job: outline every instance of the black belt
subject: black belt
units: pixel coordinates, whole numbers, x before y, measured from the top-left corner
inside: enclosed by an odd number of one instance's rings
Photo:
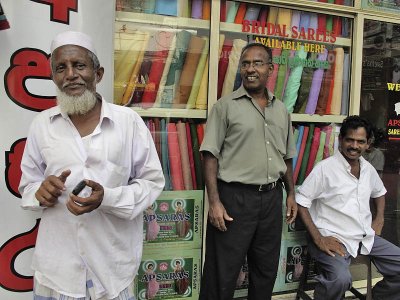
[[[224,184],[235,186],[242,188],[248,189],[254,191],[263,192],[267,192],[273,190],[281,181],[282,180],[278,180],[274,182],[266,184],[257,185],[238,183],[240,182],[225,182],[221,180],[218,180]]]

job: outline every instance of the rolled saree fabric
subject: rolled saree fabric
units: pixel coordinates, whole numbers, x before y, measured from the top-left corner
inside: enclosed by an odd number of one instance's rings
[[[320,139],[319,146],[316,157],[314,164],[314,166],[323,159],[323,152],[326,138],[326,134],[325,132],[321,130],[320,133]]]
[[[156,100],[155,101],[153,107],[160,107],[163,97],[168,74],[171,66],[173,57],[176,49],[176,35],[174,35],[168,55],[166,60],[165,63],[162,75],[160,79],[159,88],[157,92]]]
[[[188,147],[187,142],[186,127],[185,123],[179,121],[176,125],[178,134],[178,140],[181,157],[182,169],[184,186],[185,190],[192,190],[193,188],[191,173],[190,168],[190,163],[189,158]]]
[[[203,15],[203,0],[192,0],[192,4],[191,9],[192,7],[191,13],[191,17],[195,19],[202,19]]]
[[[299,175],[300,169],[304,155],[305,147],[306,147],[306,143],[310,128],[308,127],[310,126],[304,126],[303,136],[302,137],[300,146],[300,150],[298,153],[296,165],[294,169],[293,176],[294,183],[296,183]]]
[[[186,108],[191,109],[195,108],[196,106],[196,102],[199,91],[202,78],[206,64],[208,56],[209,48],[209,41],[208,37],[203,37],[203,38],[205,42],[196,71],[194,76],[193,83],[189,98],[187,102],[187,104]]]
[[[315,128],[315,124],[312,123],[311,125],[310,123],[308,135],[304,152],[303,158],[301,162],[301,165],[299,175],[298,174],[297,184],[300,185],[302,184],[305,178],[308,161],[310,157],[311,146],[313,138]]]
[[[294,107],[294,113],[298,113],[305,102],[307,102],[310,92],[310,90],[312,83],[313,74],[315,69],[314,69],[310,67],[304,67],[301,79],[301,83],[300,88],[298,93],[298,97]],[[317,58],[317,53],[313,52],[310,55],[309,59],[314,60]]]
[[[148,43],[149,37],[148,33],[144,39],[142,43],[142,47],[138,53],[136,62],[135,63],[131,76],[123,96],[122,103],[120,104],[124,105],[128,104],[135,89],[140,79],[138,77],[141,66],[143,62],[145,51]]]
[[[300,151],[300,149],[303,137],[304,131],[304,127],[302,124],[298,129],[298,136],[296,142],[296,151],[297,155],[293,158],[293,172],[295,169],[297,164]]]
[[[235,1],[227,1],[226,4],[227,9],[226,20],[227,23],[234,23],[236,14],[237,14],[238,6],[239,8],[239,3]],[[221,21],[223,21],[222,19]]]
[[[273,63],[273,65],[274,69],[267,82],[266,86],[269,91],[274,92],[275,87],[278,75],[279,65],[280,64]],[[272,50],[272,57],[277,57],[281,55],[281,53],[282,49],[274,48]]]
[[[347,115],[348,111],[349,99],[349,78],[350,60],[350,56],[347,52],[344,55],[344,60],[343,64],[344,68],[343,70],[342,91],[342,95],[341,100],[342,98],[341,106],[341,110],[340,114],[343,115]]]
[[[343,72],[344,68],[343,64],[344,60],[344,52],[343,48],[339,47],[334,49],[336,56],[335,63],[334,84],[332,96],[332,100],[330,108],[330,113],[333,115],[340,115],[341,109],[341,105],[343,81]]]
[[[173,55],[172,60],[167,76],[165,84],[164,91],[162,95],[160,103],[161,107],[171,108],[176,91],[177,86],[179,82],[187,51],[188,47],[192,34],[186,30],[182,30],[176,34],[176,46],[175,51]]]
[[[204,48],[205,43],[205,39],[197,36],[192,36],[189,44],[186,56],[178,86],[178,89],[174,97],[173,104],[173,108],[185,108],[187,104],[193,84],[193,82],[200,58]]]
[[[114,104],[121,104],[122,102],[123,96],[129,81],[138,57],[138,54],[141,52],[144,41],[146,41],[149,33],[145,32],[136,31],[133,33],[120,32],[115,34],[114,69]]]
[[[314,133],[311,145],[310,153],[308,163],[307,165],[305,177],[307,177],[310,173],[314,165],[319,147],[320,143],[320,140],[321,130],[319,127],[315,127],[314,132]]]
[[[283,102],[290,113],[292,113],[298,95],[298,91],[300,87],[300,82],[302,74],[303,68],[302,63],[297,64],[299,65],[294,66],[291,70],[286,87],[283,99]],[[297,58],[301,61],[307,57],[307,53],[304,49],[304,46],[301,46],[300,50],[296,51],[295,58],[295,62]]]
[[[183,175],[182,171],[181,154],[179,146],[177,129],[175,123],[167,123],[168,141],[168,154],[170,166],[171,174],[171,179],[173,190],[184,190]]]
[[[232,92],[233,90],[236,74],[238,69],[241,52],[243,48],[247,43],[246,41],[240,39],[236,39],[233,41],[233,45],[232,50],[229,56],[229,62],[222,89],[221,96],[222,97]]]
[[[149,79],[142,97],[142,107],[152,107],[156,99],[159,87],[160,82],[163,72],[166,61],[169,54],[169,49],[171,45],[174,35],[172,32],[160,31],[157,37],[156,50],[149,75]]]
[[[306,108],[305,113],[310,114],[314,114],[318,101],[318,96],[320,93],[322,81],[324,73],[324,69],[320,68],[316,70],[315,70],[313,74],[312,82],[309,94]],[[328,50],[327,52],[326,48],[324,52],[319,54],[318,56],[318,60],[322,62],[327,60]]]

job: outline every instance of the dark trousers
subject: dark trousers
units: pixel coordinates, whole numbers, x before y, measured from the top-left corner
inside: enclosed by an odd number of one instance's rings
[[[314,243],[310,242],[309,247],[310,254],[318,263],[322,273],[316,277],[318,283],[315,288],[314,295],[314,300],[338,300],[342,299],[342,295],[351,287],[352,281],[351,275],[349,269],[351,258],[350,254],[346,251],[345,257],[338,256],[332,257],[317,248]],[[400,299],[400,248],[387,241],[379,236],[375,236],[374,243],[369,255],[372,261],[384,278],[374,286],[372,293],[374,300],[396,300]]]
[[[249,279],[248,300],[264,300],[271,299],[272,292],[276,278],[279,260],[282,224],[282,185],[278,184],[275,189],[265,192],[260,192],[245,185],[219,182],[218,186],[219,196],[228,214],[234,219],[230,222],[226,221],[227,231],[222,233],[208,222],[207,227],[205,262],[201,284],[199,300],[231,300],[233,297],[237,279],[242,265],[247,257],[249,272]]]

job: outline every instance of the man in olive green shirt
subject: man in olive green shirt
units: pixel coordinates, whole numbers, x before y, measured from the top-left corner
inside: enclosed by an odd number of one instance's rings
[[[282,220],[282,180],[287,193],[286,206],[286,221],[291,224],[297,215],[297,207],[294,197],[294,186],[292,176],[292,159],[296,154],[290,116],[283,103],[265,88],[267,81],[273,70],[271,49],[261,44],[250,44],[243,48],[240,60],[240,67],[242,86],[230,95],[221,98],[214,106],[209,116],[204,139],[200,150],[203,155],[204,169],[209,205],[205,261],[200,294],[200,300],[229,300],[233,298],[236,280],[246,256],[249,269],[249,283],[248,300],[270,299],[276,277],[280,251]]]

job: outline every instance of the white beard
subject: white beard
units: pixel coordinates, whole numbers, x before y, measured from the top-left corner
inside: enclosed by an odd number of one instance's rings
[[[61,111],[62,112],[69,115],[83,115],[89,112],[95,105],[97,101],[96,94],[86,89],[82,95],[78,96],[70,96],[57,88],[57,103]]]

